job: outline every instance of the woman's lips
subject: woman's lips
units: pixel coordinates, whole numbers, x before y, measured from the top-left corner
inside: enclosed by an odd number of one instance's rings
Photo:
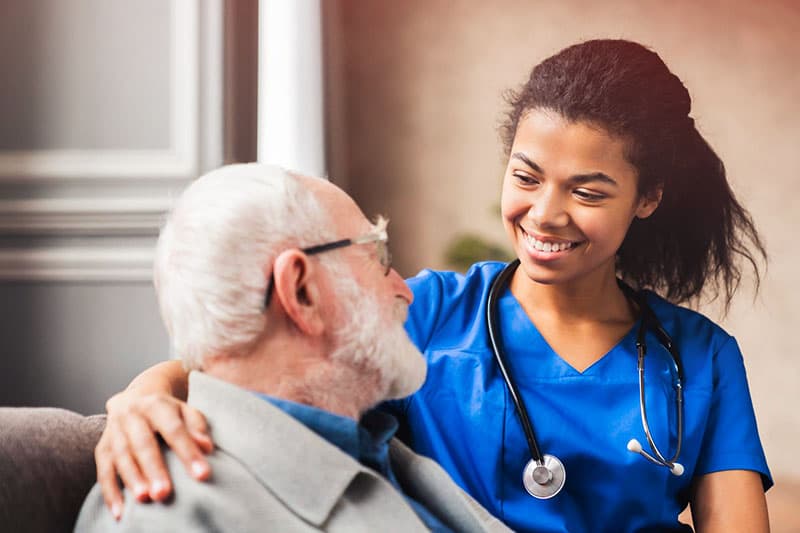
[[[520,227],[528,250],[532,255],[542,258],[550,258],[554,259],[562,256],[569,252],[581,244],[581,241],[574,241],[562,239],[541,236],[535,237]]]

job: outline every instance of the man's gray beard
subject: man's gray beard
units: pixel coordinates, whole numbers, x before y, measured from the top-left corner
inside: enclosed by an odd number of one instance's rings
[[[425,380],[427,365],[422,355],[407,335],[404,326],[408,306],[406,302],[397,298],[390,323],[386,324],[387,312],[381,309],[376,299],[365,291],[348,275],[335,276],[336,292],[342,312],[341,316],[346,317],[346,322],[336,330],[335,337],[337,347],[332,355],[333,359],[376,370],[380,377],[380,383],[376,392],[376,402],[390,399],[403,398],[417,391]]]

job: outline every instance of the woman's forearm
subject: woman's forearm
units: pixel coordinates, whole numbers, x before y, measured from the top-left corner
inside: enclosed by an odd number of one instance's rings
[[[185,402],[188,394],[188,373],[183,367],[182,363],[177,360],[169,360],[157,364],[148,368],[135,377],[125,390],[140,395],[159,393],[165,393]]]
[[[768,511],[760,475],[755,471],[731,470],[702,475],[697,481],[691,503],[693,521],[696,533],[729,533],[733,532],[752,533],[767,533],[769,529]]]

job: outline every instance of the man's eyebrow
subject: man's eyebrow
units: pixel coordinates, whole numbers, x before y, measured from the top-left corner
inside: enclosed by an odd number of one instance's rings
[[[373,217],[370,221],[371,229],[370,231],[373,232],[386,231],[386,227],[388,226],[389,221],[388,217],[378,214]]]
[[[618,186],[618,182],[606,174],[601,172],[593,172],[595,173],[579,174],[571,176],[570,175],[569,182],[578,185],[594,182],[602,182],[614,186]],[[544,174],[543,169],[536,163],[529,158],[526,154],[519,152],[512,153],[512,159],[517,159],[521,161],[533,170],[542,174]]]

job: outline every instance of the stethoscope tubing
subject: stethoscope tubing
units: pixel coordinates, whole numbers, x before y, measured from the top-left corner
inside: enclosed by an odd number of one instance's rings
[[[634,290],[620,279],[618,284],[628,298],[637,304],[641,316],[636,339],[637,355],[637,367],[639,391],[640,414],[645,435],[654,457],[643,451],[638,452],[655,464],[674,468],[676,461],[680,455],[683,437],[683,386],[684,376],[681,358],[677,349],[646,301],[644,294]],[[674,455],[668,460],[660,451],[651,433],[647,416],[645,386],[645,357],[647,353],[647,345],[645,339],[646,329],[648,325],[665,349],[669,352],[675,379],[674,385],[676,393],[677,445]]]
[[[500,346],[501,340],[497,334],[497,300],[503,288],[507,286],[510,280],[520,263],[520,259],[515,259],[504,268],[492,284],[487,298],[486,315],[490,342],[499,368],[507,385],[508,390],[517,411],[526,439],[532,459],[539,465],[544,465],[544,458],[539,448],[537,439],[526,408],[519,391],[504,358],[504,352]]]
[[[683,437],[683,386],[684,376],[682,363],[679,352],[646,301],[646,296],[619,280],[619,285],[627,298],[637,304],[641,317],[636,339],[640,413],[644,432],[653,455],[644,451],[634,438],[629,442],[628,449],[640,454],[652,463],[669,468],[674,475],[683,474],[683,466],[676,462],[680,455]],[[517,412],[527,443],[532,460],[524,470],[523,479],[526,489],[533,496],[540,499],[553,497],[561,490],[565,476],[564,466],[558,458],[541,452],[528,411],[505,359],[497,321],[497,301],[521,262],[516,259],[504,267],[491,284],[487,298],[486,318],[489,340],[497,363]],[[650,431],[646,408],[644,361],[647,350],[645,336],[648,326],[670,355],[676,392],[677,443],[675,454],[667,460],[657,446]],[[547,482],[534,481],[526,478],[532,469],[530,464],[534,462],[537,470],[547,469],[550,475]],[[560,470],[554,477],[551,466]],[[553,486],[553,481],[559,485]]]

